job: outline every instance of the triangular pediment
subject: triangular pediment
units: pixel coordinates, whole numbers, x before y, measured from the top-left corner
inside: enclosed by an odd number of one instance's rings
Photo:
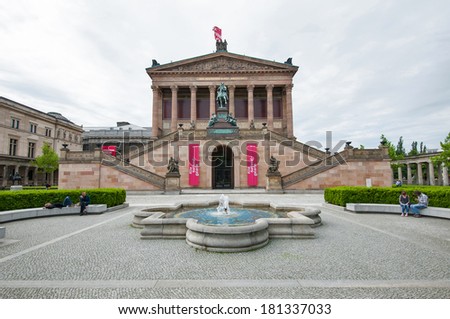
[[[183,73],[198,72],[241,72],[264,71],[282,71],[295,72],[297,67],[289,64],[270,61],[254,58],[238,55],[226,52],[227,53],[217,53],[195,58],[180,61],[168,64],[155,66],[146,70],[150,73],[181,72]]]

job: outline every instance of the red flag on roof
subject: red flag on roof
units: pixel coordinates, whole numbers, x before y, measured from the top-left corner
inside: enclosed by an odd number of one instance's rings
[[[214,37],[216,41],[222,41],[222,30],[218,27],[216,26],[215,25],[213,29],[214,33]]]

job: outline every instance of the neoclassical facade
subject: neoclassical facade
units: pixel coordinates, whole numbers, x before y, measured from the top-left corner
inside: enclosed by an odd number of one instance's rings
[[[221,83],[225,83],[228,89],[229,101],[228,110],[237,120],[238,125],[241,129],[262,128],[262,123],[266,123],[268,129],[278,133],[289,138],[293,137],[293,111],[292,99],[293,77],[299,68],[289,63],[280,63],[239,55],[225,51],[220,51],[215,53],[163,65],[156,65],[147,69],[148,74],[152,80],[153,104],[152,136],[160,137],[176,130],[181,123],[185,127],[194,126],[198,129],[205,129],[212,114],[216,112],[216,90]]]
[[[298,141],[293,134],[293,111],[300,112],[300,107],[292,99],[293,79],[298,70],[290,58],[285,62],[277,62],[231,53],[220,43],[214,53],[160,65],[155,59],[152,66],[145,69],[151,80],[150,86],[153,94],[151,139],[140,145],[136,143],[119,156],[114,157],[104,153],[98,149],[81,153],[65,149],[61,156],[59,184],[61,188],[98,187],[115,186],[136,190],[149,190],[175,192],[191,189],[242,189],[257,188],[271,192],[282,192],[306,189],[322,189],[329,186],[348,185],[360,185],[387,186],[392,184],[392,176],[387,149],[383,147],[363,150],[355,149],[348,143],[344,149],[317,149]]]
[[[82,127],[73,123],[59,113],[53,112],[46,113],[0,96],[0,187],[6,187],[13,184],[12,178],[17,172],[22,178],[21,183],[24,185],[41,185],[45,184],[45,175],[37,173],[37,168],[31,164],[31,161],[42,153],[41,149],[44,143],[51,145],[58,155],[63,145],[74,150],[82,150]],[[58,180],[58,170],[48,177],[47,182],[53,184],[57,184]]]

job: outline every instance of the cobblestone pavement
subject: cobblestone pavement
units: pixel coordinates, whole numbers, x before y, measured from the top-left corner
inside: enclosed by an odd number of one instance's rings
[[[305,240],[272,239],[266,247],[250,252],[226,254],[197,251],[186,244],[184,240],[140,240],[140,230],[129,226],[134,213],[154,205],[182,201],[209,201],[218,199],[218,194],[190,194],[175,196],[133,193],[126,197],[130,207],[99,215],[49,217],[5,223],[6,239],[0,242],[0,298],[156,298],[160,299],[179,298],[444,298],[450,298],[450,220],[434,218],[402,218],[396,215],[368,214],[354,214],[323,204],[323,194],[230,194],[230,200],[263,201],[319,207],[322,211],[323,225],[315,229],[318,238]]]

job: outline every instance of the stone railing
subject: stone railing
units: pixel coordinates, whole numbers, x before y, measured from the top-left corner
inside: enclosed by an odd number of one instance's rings
[[[282,181],[283,187],[286,187],[299,182],[307,179],[313,176],[321,173],[332,168],[345,163],[347,155],[345,151],[342,152],[317,161],[308,166],[289,174],[282,177]]]
[[[178,131],[177,131],[170,133],[156,140],[151,142],[147,145],[144,148],[135,150],[131,152],[130,152],[128,157],[130,160],[140,156],[146,152],[150,152],[165,144],[170,142],[175,141],[178,135]]]
[[[165,185],[165,178],[161,176],[147,170],[131,164],[127,163],[126,165],[121,161],[115,157],[107,154],[103,154],[103,159],[102,164],[113,168],[126,174],[132,176],[149,183],[159,188],[164,189]]]

